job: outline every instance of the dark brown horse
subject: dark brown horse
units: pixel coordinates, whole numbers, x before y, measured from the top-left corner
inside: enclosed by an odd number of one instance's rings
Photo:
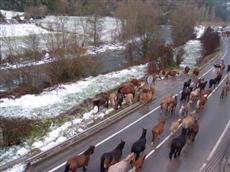
[[[146,145],[146,139],[147,129],[142,128],[144,129],[142,129],[142,134],[140,138],[134,143],[133,144],[131,149],[131,153],[132,152],[136,154],[136,161],[139,157],[141,152],[142,153],[145,149]]]
[[[107,96],[102,96],[102,97],[96,100],[93,100],[93,106],[97,106],[98,110],[98,113],[101,106],[106,106],[107,110],[109,106],[109,97]]]
[[[184,146],[186,142],[186,129],[182,128],[182,132],[181,135],[173,139],[171,143],[169,157],[171,160],[173,155],[174,155],[174,158],[177,158],[177,156],[180,156],[181,151]]]
[[[85,172],[87,169],[90,158],[90,154],[91,155],[93,154],[95,150],[95,146],[90,146],[85,152],[81,154],[74,157],[73,157],[67,161],[65,168],[65,172],[69,172],[70,169],[72,172],[76,172],[78,168],[79,168],[83,167],[83,171]]]
[[[122,151],[125,145],[125,143],[122,139],[121,141],[116,147],[116,148],[109,152],[104,153],[101,157],[101,165],[100,163],[101,172],[106,172],[110,166],[120,161],[122,155]]]

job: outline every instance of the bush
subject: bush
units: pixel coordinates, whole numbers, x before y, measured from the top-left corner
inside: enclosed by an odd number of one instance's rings
[[[0,128],[2,128],[3,132],[3,146],[7,146],[18,145],[22,143],[26,137],[27,137],[31,134],[33,123],[33,121],[29,119],[17,118],[5,118],[1,117],[0,120]]]
[[[65,58],[60,59],[49,64],[47,68],[48,72],[47,72],[53,84],[54,83],[65,82],[69,81],[90,75],[94,75],[96,71],[96,69],[98,65],[92,58],[86,57],[78,57],[80,58],[75,58],[71,59]]]

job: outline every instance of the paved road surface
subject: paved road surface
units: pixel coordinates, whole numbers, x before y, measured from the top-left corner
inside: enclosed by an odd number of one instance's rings
[[[173,81],[169,80],[167,81],[161,81],[157,83],[157,100],[154,102],[145,106],[127,117],[89,138],[77,145],[75,145],[66,151],[36,165],[32,169],[33,172],[46,172],[50,170],[58,172],[64,171],[64,167],[62,164],[69,158],[76,154],[78,154],[88,148],[89,145],[97,145],[96,150],[91,159],[88,169],[89,172],[100,172],[100,157],[103,153],[111,150],[119,143],[122,138],[126,143],[123,153],[123,159],[130,152],[131,146],[140,136],[143,127],[148,129],[147,138],[147,145],[145,153],[148,153],[154,148],[150,146],[151,141],[150,130],[158,121],[162,115],[158,107],[161,97],[173,93],[178,93],[182,88],[183,81]],[[198,171],[207,158],[209,154],[225,127],[230,118],[230,96],[221,101],[220,101],[219,97],[221,86],[210,98],[204,109],[199,112],[200,118],[199,122],[200,126],[200,130],[194,143],[186,146],[182,153],[181,157],[178,159],[169,161],[168,157],[169,149],[169,140],[165,142],[160,149],[156,151],[146,160],[142,171],[147,172],[172,172],[177,171],[186,172],[190,172]],[[158,142],[159,143],[166,137],[167,137],[169,133],[168,129],[172,121],[175,121],[175,116],[168,116],[168,117],[164,132],[161,138]],[[225,48],[222,53],[226,63],[230,64],[230,46],[229,42],[225,42],[226,44]],[[206,79],[215,77],[213,71],[208,69],[213,65],[211,64],[206,66],[202,72],[203,74],[209,71],[205,76]],[[229,137],[225,137],[223,141],[222,147],[224,147]],[[121,129],[134,122],[134,124],[124,130]],[[134,121],[144,116],[146,116],[141,120],[137,122]]]

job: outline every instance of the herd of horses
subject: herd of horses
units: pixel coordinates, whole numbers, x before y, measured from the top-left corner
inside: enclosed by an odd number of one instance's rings
[[[183,91],[182,89],[180,100],[178,100],[178,95],[170,95],[162,98],[160,104],[161,112],[167,115],[162,116],[157,124],[153,126],[151,133],[152,138],[151,145],[153,146],[161,136],[163,132],[167,117],[170,113],[172,115],[176,113],[177,106],[179,110],[177,119],[171,123],[171,125],[169,129],[170,133],[171,142],[169,155],[169,159],[176,158],[180,155],[182,150],[185,145],[195,141],[196,136],[199,131],[199,119],[198,112],[203,108],[207,101],[209,96],[220,82],[224,72],[225,66],[224,66],[217,70],[216,77],[206,82],[204,78],[200,78],[194,81],[190,79],[183,84]],[[125,146],[125,141],[121,140],[117,146],[112,150],[102,154],[100,160],[100,172],[128,172],[131,164],[134,172],[140,172],[145,160],[146,154],[144,154],[147,142],[147,129],[143,128],[142,133],[138,140],[132,144],[131,150],[127,157],[121,160],[123,150]],[[150,94],[153,96],[155,92],[155,86],[147,86],[145,83],[142,87],[139,80],[133,80],[127,84],[122,85],[114,92],[108,96],[93,102],[98,108],[103,105],[109,106],[108,102],[116,108],[123,105],[122,104],[123,99],[128,97],[133,99],[138,89],[139,99],[140,101],[142,95],[145,100],[149,100],[145,94]],[[86,171],[89,163],[90,157],[95,151],[95,146],[91,145],[86,151],[68,160],[65,167],[65,172],[71,171],[76,172],[78,168],[83,168],[83,171]],[[220,98],[222,99],[227,95],[230,88],[230,65],[228,65],[227,72],[227,78],[221,92]],[[175,133],[182,127],[180,134],[174,137]],[[192,73],[197,76],[199,75],[199,71],[196,70]],[[132,103],[127,100],[126,102]]]

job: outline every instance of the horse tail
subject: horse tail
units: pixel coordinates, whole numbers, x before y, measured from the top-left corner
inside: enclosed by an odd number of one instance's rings
[[[103,155],[101,158],[100,166],[100,170],[101,172],[105,172],[104,165],[104,161],[105,159]]]
[[[65,167],[65,171],[63,172],[69,172],[69,167],[71,166],[67,163]]]

